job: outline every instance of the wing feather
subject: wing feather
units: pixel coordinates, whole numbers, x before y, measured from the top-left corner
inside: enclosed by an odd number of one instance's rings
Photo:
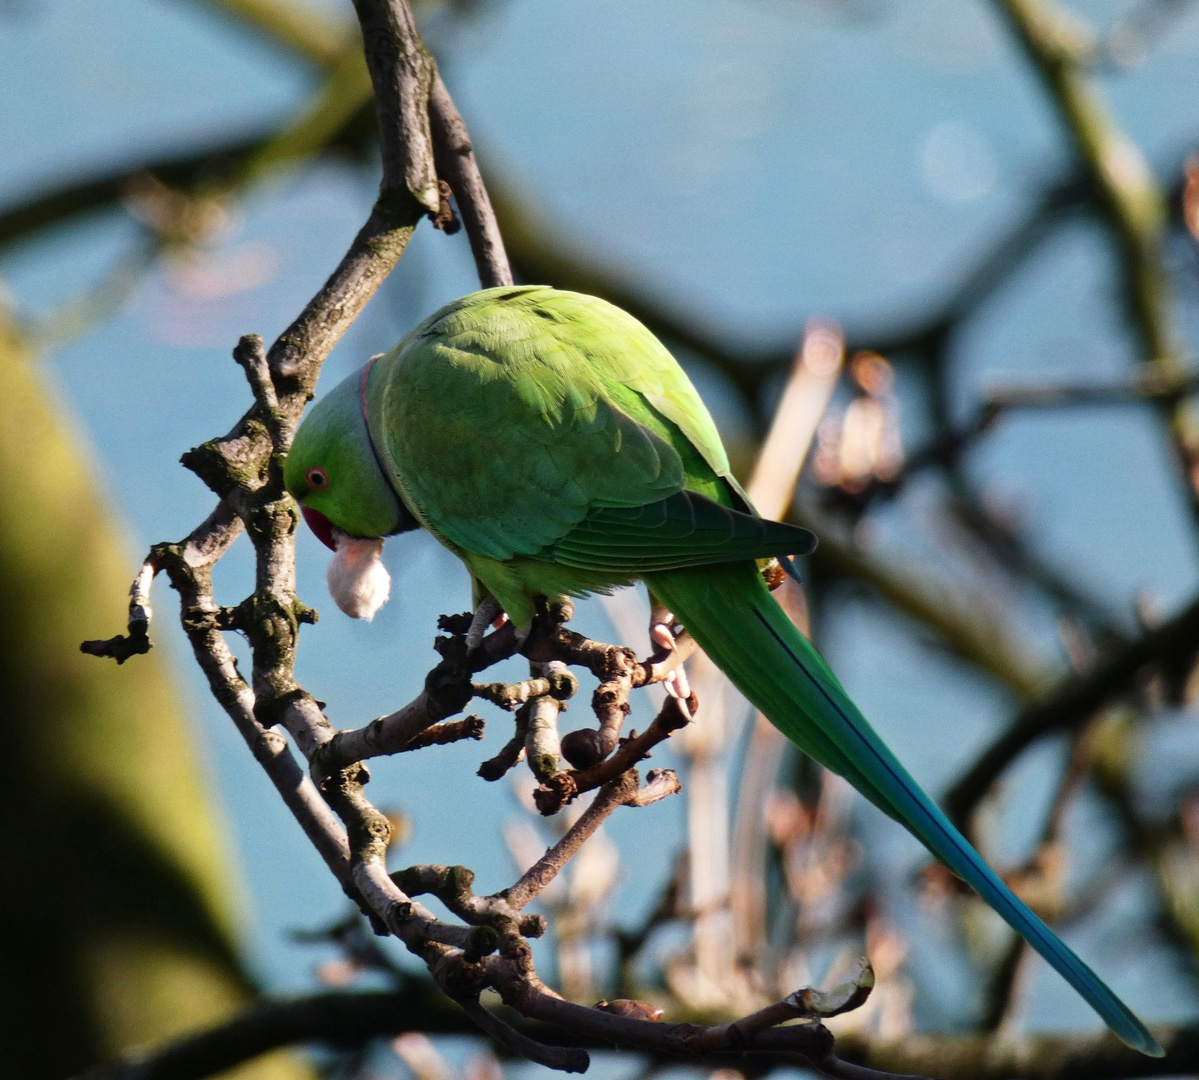
[[[582,569],[635,573],[762,558],[808,554],[815,545],[814,535],[799,527],[770,521],[719,504],[695,492],[682,491],[656,503],[636,508],[597,508],[540,557]]]

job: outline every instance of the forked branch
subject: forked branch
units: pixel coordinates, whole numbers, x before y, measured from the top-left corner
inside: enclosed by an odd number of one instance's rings
[[[831,1036],[816,1024],[778,1029],[781,1019],[825,1015],[796,1001],[743,1029],[670,1025],[571,1004],[546,990],[533,965],[528,939],[545,931],[544,918],[521,910],[558,874],[609,814],[622,805],[643,807],[679,790],[675,774],[657,770],[643,788],[633,766],[695,710],[671,699],[644,737],[619,738],[631,690],[667,678],[691,647],[686,639],[641,663],[630,650],[593,641],[564,629],[570,606],[541,610],[532,633],[522,640],[509,625],[488,636],[478,648],[467,648],[468,619],[443,619],[442,657],[416,701],[358,730],[336,733],[317,701],[295,679],[293,665],[299,628],[317,617],[296,595],[294,538],[299,516],[283,485],[282,463],[325,358],[395,265],[422,215],[447,222],[440,166],[458,203],[485,285],[512,280],[464,126],[420,38],[406,0],[356,0],[379,117],[383,167],[379,196],[369,217],[329,280],[268,351],[256,335],[244,336],[233,351],[253,393],[254,404],[228,433],[188,452],[183,461],[219,496],[217,510],[182,543],[156,545],[133,583],[127,636],[85,646],[88,652],[123,659],[149,648],[149,583],[162,570],[180,595],[183,627],[214,692],[339,882],[380,934],[393,934],[425,962],[434,981],[477,1025],[512,1051],[553,1068],[581,1072],[589,1060],[582,1050],[553,1048],[491,1014],[478,1002],[481,991],[493,989],[518,1011],[574,1033],[675,1054],[704,1054],[730,1049],[798,1050],[818,1062],[831,1063]],[[556,846],[510,889],[490,897],[475,897],[469,870],[421,866],[389,875],[385,863],[391,823],[365,796],[366,759],[481,735],[478,718],[445,722],[479,695],[521,706],[543,788],[564,777],[543,810],[555,809],[595,786],[599,796]],[[580,771],[559,771],[553,725],[532,717],[571,696],[576,683],[564,668],[584,666],[601,680],[592,702],[599,722],[562,751]],[[212,589],[212,567],[244,530],[256,549],[255,591],[233,609],[216,604]],[[535,663],[534,678],[514,686],[475,685],[473,675],[519,650]],[[253,654],[252,678],[243,679],[223,636],[231,629],[245,633]],[[441,920],[414,898],[426,892],[438,895],[460,922]],[[280,726],[310,765],[301,769]]]

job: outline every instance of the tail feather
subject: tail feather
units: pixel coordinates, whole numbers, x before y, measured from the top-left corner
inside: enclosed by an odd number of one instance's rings
[[[973,888],[1065,978],[1127,1045],[1155,1058],[1165,1053],[1138,1018],[1048,926],[1014,895],[891,753],[849,698],[825,662],[772,599],[752,564],[730,564],[647,575],[646,584],[688,629],[713,660],[739,688],[792,742],[830,769],[845,777],[869,800],[912,832],[922,843]]]

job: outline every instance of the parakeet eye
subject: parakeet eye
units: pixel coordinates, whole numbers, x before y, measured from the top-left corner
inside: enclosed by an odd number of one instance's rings
[[[327,474],[323,468],[319,467],[310,467],[306,473],[306,479],[310,487],[319,490],[328,487],[328,479]]]

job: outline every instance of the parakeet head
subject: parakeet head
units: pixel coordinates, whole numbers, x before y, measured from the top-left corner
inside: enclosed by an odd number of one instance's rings
[[[284,468],[285,486],[300,505],[303,516],[318,538],[336,552],[327,574],[328,587],[339,607],[352,617],[371,619],[388,597],[391,581],[380,559],[383,537],[416,525],[383,472],[374,453],[364,411],[362,392],[368,368],[344,380],[311,408],[298,429]]]

